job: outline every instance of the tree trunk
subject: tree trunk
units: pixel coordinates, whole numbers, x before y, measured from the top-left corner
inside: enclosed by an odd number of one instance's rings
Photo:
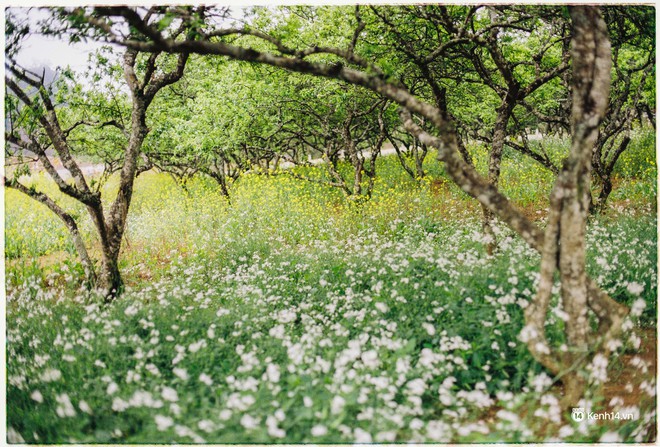
[[[121,293],[123,288],[123,283],[119,269],[118,258],[118,251],[114,252],[104,249],[101,268],[97,280],[97,288],[103,295],[107,301],[111,301]]]
[[[419,145],[415,141],[414,150],[414,154],[416,167],[416,171],[417,179],[421,179],[425,177],[426,174],[424,170],[423,164],[426,157],[428,151],[427,147],[423,145]]]
[[[225,173],[219,170],[209,170],[209,174],[218,184],[220,186],[222,195],[227,199],[228,203],[232,204],[231,203],[231,199],[229,191],[227,184],[227,179]]]
[[[611,155],[609,160],[597,160],[601,167],[599,174],[599,177],[601,181],[601,188],[597,198],[591,210],[593,214],[601,213],[605,208],[608,199],[613,189],[612,176],[616,162],[617,162],[620,156],[626,149],[631,141],[629,134],[626,134],[613,154]]]
[[[509,90],[504,98],[502,103],[498,109],[498,114],[495,122],[491,149],[489,159],[489,167],[488,178],[489,182],[493,187],[498,188],[501,166],[502,155],[506,136],[506,128],[515,104],[515,99],[519,89],[514,85]],[[497,248],[497,240],[493,228],[494,214],[485,207],[482,206],[482,225],[484,233],[488,255],[492,256]]]
[[[551,195],[550,210],[543,248],[539,287],[535,299],[525,312],[526,326],[523,336],[533,356],[555,374],[564,374],[565,395],[561,402],[563,409],[575,405],[584,393],[587,383],[578,371],[589,358],[590,347],[600,348],[591,333],[587,312],[591,302],[599,298],[586,274],[586,251],[585,234],[591,196],[590,190],[593,149],[598,135],[598,128],[607,107],[610,82],[611,52],[606,26],[597,8],[591,7],[572,7],[571,12],[574,34],[572,42],[573,75],[572,144],[569,156],[557,179]],[[567,315],[565,326],[568,350],[564,353],[554,351],[547,345],[544,326],[554,280],[554,272],[558,269],[560,278],[562,306]],[[612,325],[603,332],[610,333],[620,327],[622,319],[615,313],[608,322]],[[605,321],[602,310],[594,309],[601,322]]]
[[[72,239],[85,273],[85,277],[89,285],[95,284],[96,280],[96,274],[93,262],[90,258],[81,235],[74,220],[71,217],[71,222],[67,226],[72,237]]]

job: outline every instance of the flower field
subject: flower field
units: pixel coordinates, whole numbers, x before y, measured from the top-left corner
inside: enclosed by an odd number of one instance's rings
[[[336,190],[281,175],[249,175],[237,181],[230,206],[209,179],[193,179],[183,188],[165,174],[146,173],[137,180],[121,267],[128,287],[119,300],[107,305],[85,289],[74,253],[63,227],[47,211],[14,192],[6,191],[7,392],[9,440],[36,443],[320,443],[602,441],[654,441],[656,406],[653,366],[638,352],[656,323],[657,260],[655,163],[640,156],[622,163],[645,163],[645,175],[635,177],[623,171],[609,211],[591,222],[588,234],[590,274],[614,298],[632,307],[624,338],[609,361],[596,357],[589,367],[592,385],[584,409],[634,414],[631,420],[573,422],[559,412],[558,385],[533,359],[519,337],[523,324],[523,311],[537,288],[539,256],[504,226],[496,227],[501,247],[493,258],[485,254],[477,206],[448,182],[434,159],[428,161],[429,178],[417,183],[404,177],[394,158],[382,159],[374,198],[361,206],[346,202]],[[503,166],[502,188],[542,224],[552,177],[531,162],[510,159]],[[564,312],[555,301],[547,331],[553,345],[562,346]],[[621,383],[622,395],[608,395],[606,384],[632,368],[648,372],[641,380]],[[48,187],[44,178],[35,178],[35,185]]]

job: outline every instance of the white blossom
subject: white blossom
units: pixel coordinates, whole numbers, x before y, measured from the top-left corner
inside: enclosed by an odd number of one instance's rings
[[[76,414],[75,410],[69,397],[66,393],[55,396],[58,404],[56,408],[56,413],[60,418],[69,417],[74,417]]]
[[[185,381],[189,379],[189,376],[186,369],[180,368],[173,368],[173,371],[174,375]]]
[[[323,436],[327,434],[328,430],[326,426],[324,425],[319,424],[312,427],[311,432],[312,436],[317,437]]]
[[[210,386],[214,383],[213,382],[212,378],[208,375],[204,373],[201,373],[199,377],[199,381],[209,386]]]
[[[30,395],[31,399],[39,403],[43,403],[44,399],[42,393],[38,390],[34,390]]]
[[[343,409],[345,404],[345,400],[342,396],[335,395],[332,400],[331,403],[331,413],[334,414],[339,414]]]
[[[644,286],[641,284],[637,282],[632,282],[628,283],[626,288],[629,293],[633,295],[638,296],[644,291]]]
[[[156,424],[159,431],[163,431],[171,427],[174,423],[173,419],[170,417],[161,415],[157,415],[153,418]]]
[[[171,402],[177,402],[179,398],[176,390],[170,387],[165,386],[162,390],[162,395],[163,399],[164,399]]]

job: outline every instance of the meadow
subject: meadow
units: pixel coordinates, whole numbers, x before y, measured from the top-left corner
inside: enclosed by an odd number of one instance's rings
[[[582,405],[589,411],[616,411],[634,418],[578,423],[560,414],[556,382],[533,359],[518,336],[523,326],[523,311],[537,288],[539,256],[503,225],[495,227],[501,247],[491,258],[484,249],[477,204],[453,186],[431,154],[427,160],[428,177],[417,181],[407,178],[394,156],[380,159],[374,197],[363,203],[352,203],[332,188],[292,178],[285,172],[245,175],[233,187],[230,205],[211,179],[193,178],[183,185],[164,173],[148,172],[138,178],[120,265],[127,287],[120,299],[108,304],[87,290],[65,229],[48,210],[13,191],[5,190],[5,246],[7,313],[7,395],[9,440],[33,443],[156,443],[517,442],[654,441],[656,420],[655,377],[648,346],[655,348],[657,273],[657,193],[654,133],[639,133],[620,161],[608,210],[588,224],[589,272],[612,297],[632,307],[623,340],[608,365],[589,365],[599,370]],[[516,153],[506,153],[501,189],[542,226],[553,178],[548,171]],[[547,328],[553,345],[562,345],[562,311],[555,306]],[[486,151],[473,147],[476,166],[485,170]],[[41,173],[32,177],[35,187],[54,189]],[[303,172],[322,179],[322,167]],[[92,238],[89,221],[82,226],[86,238]],[[109,194],[116,187],[112,178],[105,188]],[[566,146],[556,141],[557,157]]]

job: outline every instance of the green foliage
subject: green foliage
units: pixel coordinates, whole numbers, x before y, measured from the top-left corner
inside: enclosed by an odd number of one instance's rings
[[[621,156],[615,165],[614,173],[619,176],[630,178],[646,179],[651,180],[657,178],[656,149],[656,145],[655,132],[648,129],[641,129],[634,132],[632,136],[630,146]]]

